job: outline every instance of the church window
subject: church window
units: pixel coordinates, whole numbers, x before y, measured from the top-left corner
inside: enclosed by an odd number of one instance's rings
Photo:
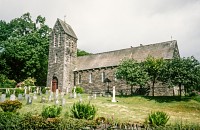
[[[102,81],[103,83],[105,79],[105,72],[103,72],[101,73]]]
[[[81,76],[82,75],[78,74],[78,84],[81,84]]]
[[[92,83],[92,73],[90,73],[89,76],[89,83]]]
[[[54,63],[57,63],[57,52],[55,55],[55,59]]]

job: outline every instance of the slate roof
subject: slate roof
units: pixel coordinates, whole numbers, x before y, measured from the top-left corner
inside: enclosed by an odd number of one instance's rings
[[[119,50],[101,53],[95,54],[90,55],[86,56],[77,57],[77,64],[76,69],[73,71],[86,70],[90,69],[106,67],[115,66],[119,65],[120,61],[125,58],[132,58],[138,61],[139,62],[144,61],[149,55],[154,57],[157,58],[171,59],[174,58],[175,52],[176,52],[179,57],[178,45],[177,47],[177,41],[175,40],[171,41],[164,42],[146,45],[141,45],[137,47],[135,47]]]
[[[78,39],[71,26],[65,22],[60,19],[57,19],[60,23],[65,32],[66,33],[71,36],[77,39]]]

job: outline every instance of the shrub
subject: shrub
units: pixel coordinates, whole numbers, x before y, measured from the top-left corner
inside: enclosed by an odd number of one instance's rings
[[[18,110],[16,109],[21,109],[22,107],[22,103],[17,100],[11,101],[12,100],[7,100],[5,101],[1,103],[0,102],[0,106],[4,112],[15,112]]]
[[[148,124],[155,126],[165,126],[168,121],[170,117],[164,112],[156,111],[158,112],[151,112],[151,114],[149,114],[149,115],[146,121],[147,121]]]
[[[21,121],[21,116],[15,113],[9,112],[0,112],[0,129],[3,130],[14,130],[18,129],[20,130],[19,126]]]
[[[89,103],[85,104],[87,103],[76,102],[78,103],[74,103],[71,109],[72,114],[74,118],[81,119],[85,119],[90,120],[94,119],[94,118],[96,114],[97,110],[94,105],[92,105]]]
[[[16,89],[15,90],[15,96],[19,96],[17,95],[22,94],[24,93],[24,89],[18,89],[20,88]]]
[[[80,94],[84,93],[84,89],[82,87],[78,86],[77,86],[75,91],[76,93],[80,93]],[[72,90],[72,94],[74,91],[74,87]]]
[[[28,129],[35,130],[33,129],[38,130],[39,130],[46,129],[44,130],[51,129],[58,129],[61,124],[59,123],[61,123],[61,119],[57,118],[51,118],[51,120],[44,118],[42,116],[31,114],[33,113],[27,113],[25,114],[24,114],[20,124],[20,127],[18,127],[22,130],[30,130]]]
[[[47,118],[54,118],[59,116],[62,110],[62,107],[54,105],[52,106],[44,107],[42,111],[42,117]]]

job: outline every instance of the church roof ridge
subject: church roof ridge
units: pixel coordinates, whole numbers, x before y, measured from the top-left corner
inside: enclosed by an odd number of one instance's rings
[[[105,52],[93,54],[90,55],[77,57],[77,65],[75,71],[82,70],[86,70],[95,68],[99,68],[111,66],[115,66],[119,65],[120,61],[124,59],[130,59],[130,58],[134,59],[139,62],[143,61],[150,55],[156,58],[173,59],[175,54],[178,54],[179,57],[179,53],[173,53],[176,51],[178,51],[177,41],[175,40],[171,40],[173,41],[169,41],[151,44],[145,45],[141,45],[136,47],[121,49],[122,50],[117,50]]]
[[[108,51],[96,53],[93,53],[89,55],[79,56],[81,57],[85,57],[93,55],[98,55],[108,53],[112,53],[113,52],[127,50],[133,48],[137,48],[151,46],[160,44],[169,43],[177,43],[177,41],[175,40],[170,40],[172,41],[159,42],[150,44],[146,44],[146,45],[141,44],[138,46],[132,47],[132,46],[128,48],[119,49],[115,50]]]

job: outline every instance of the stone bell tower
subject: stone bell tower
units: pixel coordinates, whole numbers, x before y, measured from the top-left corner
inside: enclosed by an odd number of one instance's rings
[[[77,51],[77,38],[73,30],[70,25],[59,19],[57,19],[57,20],[50,35],[49,53],[48,66],[47,83],[47,87],[50,87],[53,92],[55,92],[57,88],[61,91],[65,91],[65,89],[69,89],[74,86],[74,78],[73,69],[74,71],[76,65]]]

